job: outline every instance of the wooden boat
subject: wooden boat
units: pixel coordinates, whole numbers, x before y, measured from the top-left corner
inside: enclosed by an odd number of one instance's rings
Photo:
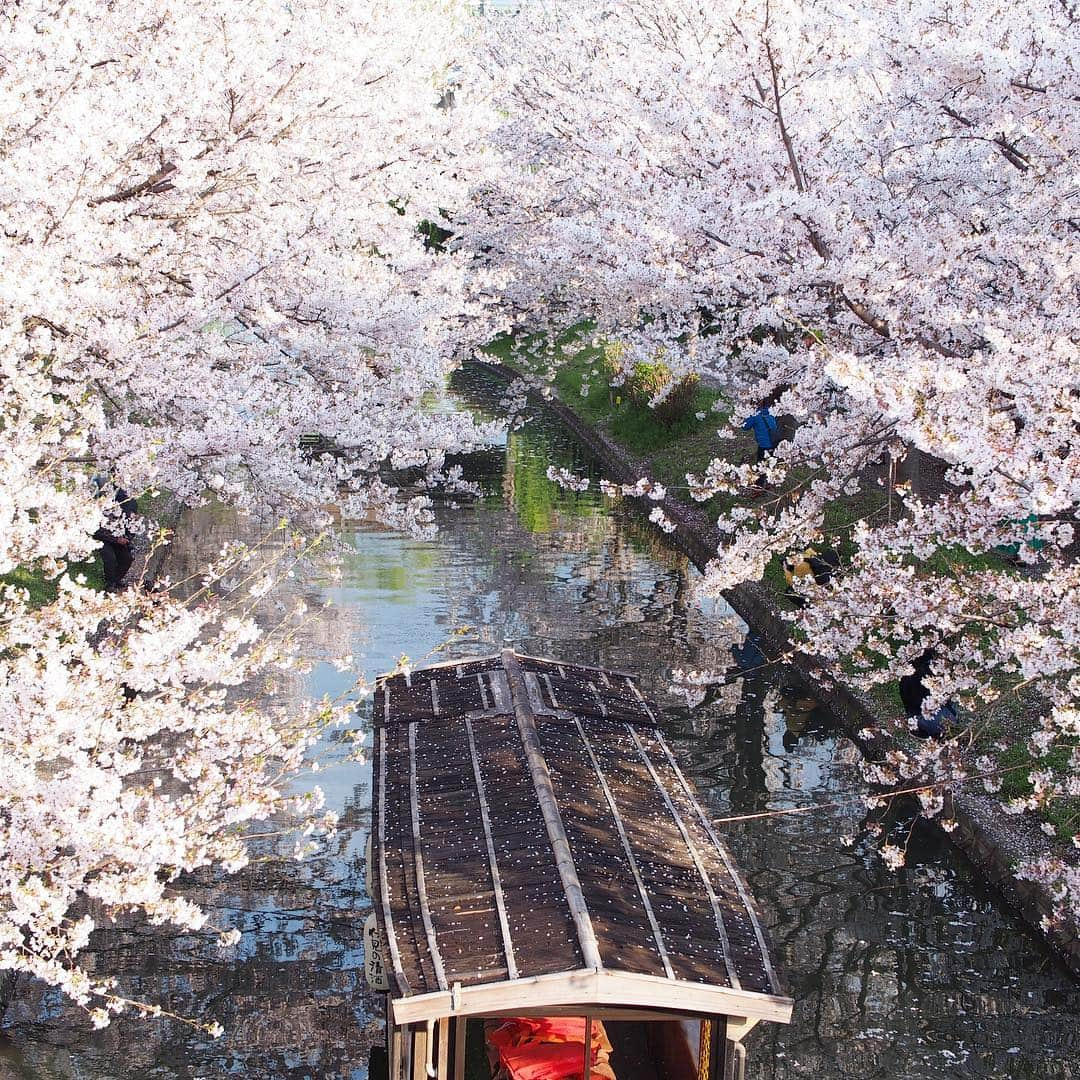
[[[383,679],[376,694],[371,888],[375,909],[368,936],[370,978],[387,991],[387,1056],[389,1080],[470,1080],[503,1075],[510,1080],[616,1079],[621,1080],[727,1080],[743,1073],[743,1037],[761,1020],[789,1023],[793,1004],[780,987],[762,924],[746,885],[658,727],[657,714],[628,675],[504,652],[497,656],[444,664]]]

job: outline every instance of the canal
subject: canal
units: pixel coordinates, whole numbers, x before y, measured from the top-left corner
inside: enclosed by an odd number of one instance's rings
[[[345,552],[338,577],[318,566],[294,586],[320,611],[304,644],[315,667],[286,688],[292,696],[337,694],[349,683],[326,659],[347,652],[370,678],[398,659],[487,654],[501,647],[632,672],[667,707],[666,724],[682,764],[717,817],[814,805],[814,812],[724,826],[726,837],[755,894],[797,1006],[790,1027],[760,1026],[749,1039],[751,1078],[1004,1077],[1080,1077],[1080,987],[944,842],[917,827],[911,835],[906,869],[886,871],[864,835],[857,750],[788,669],[768,667],[747,672],[735,710],[713,701],[690,713],[666,693],[672,669],[726,666],[710,641],[710,627],[722,613],[694,598],[696,571],[633,511],[588,493],[561,492],[544,477],[549,462],[600,475],[569,436],[540,412],[506,441],[466,463],[484,493],[438,505],[438,538],[423,542],[361,523],[339,526]],[[370,769],[328,738],[316,780],[341,816],[341,828],[323,853],[304,862],[260,861],[230,880],[193,882],[189,891],[220,923],[244,931],[238,948],[222,955],[208,938],[175,937],[132,927],[95,938],[93,964],[117,976],[124,993],[227,1028],[216,1041],[176,1021],[122,1019],[95,1033],[80,1012],[55,995],[22,986],[6,1017],[8,1042],[0,1042],[0,1080],[124,1080],[235,1077],[325,1080],[366,1077],[368,1049],[382,1034],[378,1000],[363,985],[362,925],[371,905],[364,891],[364,854],[370,808]],[[190,514],[174,556],[182,564],[256,528],[225,512]],[[472,407],[483,408],[498,391],[471,378],[458,392]],[[369,715],[360,706],[354,727],[365,731]],[[910,818],[889,826],[906,837]]]

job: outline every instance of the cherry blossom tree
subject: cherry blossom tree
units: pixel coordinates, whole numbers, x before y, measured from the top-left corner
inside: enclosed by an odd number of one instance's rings
[[[75,563],[94,554],[107,507],[90,477],[103,474],[133,493],[159,487],[192,504],[212,493],[243,508],[311,526],[330,504],[419,531],[428,527],[427,498],[392,484],[386,469],[439,476],[446,451],[471,446],[484,432],[437,402],[452,362],[484,330],[465,294],[466,256],[434,249],[419,227],[465,199],[456,157],[472,113],[439,107],[471,22],[454,0],[386,4],[363,0],[296,0],[288,5],[31,0],[0,12],[0,90],[7,122],[0,138],[3,280],[0,290],[0,574],[38,580],[56,594],[45,602],[15,584],[0,584],[0,969],[29,973],[63,988],[102,1024],[128,1003],[121,988],[83,968],[78,957],[94,927],[123,912],[196,930],[206,916],[184,898],[178,878],[195,868],[237,869],[247,860],[251,822],[274,818],[328,828],[317,796],[291,796],[289,784],[319,733],[343,715],[332,703],[286,711],[251,689],[295,667],[293,637],[302,613],[287,610],[259,628],[252,610],[307,544],[285,545],[282,567],[246,550],[211,553],[201,581],[107,594],[88,588]]]
[[[838,536],[826,533],[825,508],[881,480],[883,464],[918,452],[945,462],[949,485],[939,499],[923,499],[901,484],[893,494],[902,513],[846,522],[852,551],[832,583],[809,590],[793,621],[797,639],[832,673],[865,688],[895,681],[928,648],[936,649],[927,712],[952,697],[976,717],[988,702],[1025,688],[1043,695],[1046,714],[1030,733],[1033,793],[1005,807],[1017,812],[1080,796],[1080,572],[1072,545],[1080,488],[1080,365],[1077,360],[1080,219],[1076,211],[1078,12],[1065,0],[946,2],[942,0],[553,0],[493,26],[477,72],[504,118],[490,145],[503,169],[477,186],[468,228],[512,324],[531,330],[593,319],[600,334],[619,340],[628,363],[662,354],[677,374],[695,369],[719,381],[735,404],[727,436],[766,398],[799,424],[764,467],[775,496],[728,513],[718,522],[726,538],[703,581],[709,592],[761,577],[771,559]],[[881,783],[953,780],[993,766],[962,755],[956,739],[905,748],[904,740],[873,775]],[[687,483],[696,498],[745,489],[759,469],[729,464],[718,441],[717,460]],[[1046,860],[1024,871],[1051,884],[1065,912],[1080,913],[1080,880],[1061,860]],[[1020,566],[994,565],[994,550],[1018,545]],[[1046,765],[1053,750],[1069,759],[1057,772]]]
[[[425,393],[441,388],[450,361],[474,333],[462,290],[465,256],[429,251],[417,227],[463,201],[465,180],[456,173],[455,146],[467,130],[469,113],[438,108],[468,23],[459,4],[446,0],[391,5],[331,0],[241,8],[223,4],[33,3],[10,8],[0,24],[6,115],[13,118],[0,143],[0,187],[4,199],[5,319],[47,334],[52,376],[92,390],[106,416],[91,438],[91,451],[132,489],[155,483],[191,499],[210,489],[243,504],[271,503],[284,513],[355,494],[353,511],[390,506],[391,494],[371,481],[379,464],[439,466],[442,454],[471,437],[466,419],[419,407]],[[345,453],[331,458],[311,454],[304,436],[327,436]]]

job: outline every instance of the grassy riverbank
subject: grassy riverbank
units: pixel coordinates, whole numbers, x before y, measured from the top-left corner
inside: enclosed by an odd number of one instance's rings
[[[511,336],[496,340],[486,350],[508,367],[528,375],[542,375],[554,368],[553,388],[560,401],[586,423],[601,431],[641,464],[642,474],[662,483],[673,498],[690,503],[686,474],[701,474],[715,457],[737,465],[754,461],[756,447],[750,432],[736,432],[733,437],[720,437],[731,416],[732,404],[720,388],[699,386],[692,405],[681,418],[668,425],[659,422],[654,412],[608,385],[603,345],[592,341],[589,327],[576,327],[556,337],[549,351],[534,347],[543,343],[533,339],[524,350]],[[1027,736],[1037,725],[1040,702],[1008,695],[995,706],[970,720],[967,734],[972,758],[987,753],[1006,772],[1001,792],[1002,800],[1027,796],[1032,789],[1024,767],[1036,765],[1056,773],[1068,768],[1071,746],[1063,744],[1053,754],[1034,763],[1027,748]],[[859,522],[884,520],[899,504],[890,505],[884,469],[865,475],[859,492],[833,501],[825,509],[818,549],[833,549],[844,561],[856,551],[850,535]],[[794,470],[782,487],[756,499],[751,491],[718,495],[699,505],[710,521],[740,505],[753,513],[774,512],[793,501],[810,479],[809,469]],[[996,553],[976,553],[956,548],[939,551],[916,566],[916,573],[955,579],[984,569],[1003,574],[1017,574],[1017,568]],[[1062,800],[1040,809],[1039,819],[1052,828],[1060,841],[1070,842],[1080,827],[1080,800]],[[781,612],[795,610],[784,575],[781,555],[769,562],[762,580],[773,606]],[[897,717],[903,711],[896,682],[876,686],[868,698],[879,717]],[[845,669],[853,676],[855,668],[850,662]],[[880,658],[866,657],[872,667]]]
[[[757,447],[751,433],[743,430],[725,438],[733,404],[720,389],[700,384],[692,405],[674,424],[661,424],[653,411],[609,386],[604,373],[604,347],[590,341],[588,328],[573,328],[556,337],[551,364],[555,369],[554,388],[560,400],[586,422],[597,427],[642,463],[645,474],[664,485],[675,498],[690,502],[687,474],[702,475],[715,457],[737,466],[754,462]],[[856,523],[884,516],[889,510],[888,492],[871,481],[856,494],[833,501],[826,509],[820,546],[834,549],[843,559],[855,552],[849,536]],[[791,502],[810,480],[810,470],[794,470],[785,484],[761,497],[749,490],[735,494],[721,493],[698,505],[711,520],[739,506],[754,512],[774,512]],[[495,340],[486,350],[509,367],[528,375],[540,374],[549,364],[526,360],[515,339],[509,336]],[[764,579],[782,609],[793,609],[783,572],[781,556],[769,563]]]
[[[35,608],[42,607],[54,601],[58,594],[58,577],[48,575],[39,567],[20,566],[7,575],[0,575],[0,585],[11,585],[28,591],[31,606]],[[175,501],[168,492],[145,492],[137,498],[139,514],[152,523],[163,525],[175,514]],[[98,554],[89,559],[69,564],[67,574],[76,580],[80,579],[87,587],[100,591],[105,588],[102,560]],[[129,574],[128,581],[137,573],[141,564],[137,563]]]

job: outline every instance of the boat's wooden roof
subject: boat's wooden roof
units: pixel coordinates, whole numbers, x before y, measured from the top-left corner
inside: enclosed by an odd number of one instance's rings
[[[777,985],[765,934],[745,884],[658,729],[655,713],[629,676],[504,652],[498,656],[438,666],[382,679],[375,697],[374,824],[376,907],[387,950],[396,1023],[517,1008],[552,1009],[606,1005],[788,1020],[792,1004]]]

